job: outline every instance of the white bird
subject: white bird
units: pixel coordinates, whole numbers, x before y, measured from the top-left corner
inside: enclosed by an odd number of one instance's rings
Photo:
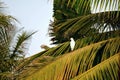
[[[73,38],[70,38],[71,41],[70,42],[71,51],[73,51],[75,46],[75,42]]]

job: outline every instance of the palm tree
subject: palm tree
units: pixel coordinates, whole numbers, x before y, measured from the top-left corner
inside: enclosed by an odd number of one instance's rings
[[[54,20],[52,24],[50,24],[50,35],[52,38],[53,44],[57,44],[57,46],[52,48],[47,49],[47,50],[34,55],[26,59],[26,61],[21,64],[20,65],[17,70],[20,71],[21,69],[21,74],[19,75],[19,79],[24,80],[119,80],[120,72],[120,62],[119,64],[120,58],[120,12],[119,10],[120,6],[120,2],[119,0],[115,0],[114,2],[111,0],[58,0],[54,0]],[[72,36],[75,40],[76,44],[74,49],[71,53],[70,46],[70,42],[69,40]]]
[[[26,48],[28,47],[24,44],[26,44],[28,39],[30,39],[30,37],[36,32],[28,32],[21,30],[23,31],[17,31],[16,25],[14,25],[17,21],[16,19],[9,15],[4,14],[6,13],[0,12],[0,80],[9,80],[13,78],[14,77],[12,77],[16,68],[19,64],[24,58],[26,53],[25,52],[25,48]],[[3,11],[3,7],[1,7],[0,8],[0,10]],[[3,3],[0,3],[0,7],[1,5],[2,6]]]

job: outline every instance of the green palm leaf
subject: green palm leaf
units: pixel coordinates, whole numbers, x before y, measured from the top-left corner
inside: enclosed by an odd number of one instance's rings
[[[18,72],[22,70],[24,70],[24,68],[28,67],[31,63],[32,62],[38,58],[41,58],[39,59],[43,58],[44,60],[43,56],[44,58],[46,56],[55,58],[56,57],[69,52],[70,50],[69,42],[68,42],[61,44],[56,47],[51,48],[45,51],[43,51],[32,56],[28,58],[22,63],[17,67],[16,71],[18,71]],[[49,61],[49,58],[48,59]]]
[[[104,61],[92,68],[82,74],[80,74],[76,77],[70,80],[119,80],[119,72],[120,68],[119,61],[120,54],[117,54]]]
[[[68,19],[73,18],[77,16],[82,16],[83,15],[90,14],[91,10],[90,12],[90,0],[85,1],[87,0],[84,1],[80,0],[54,0],[54,15],[55,19],[59,21],[62,20],[62,21]]]
[[[80,49],[76,50],[75,51],[68,54],[64,55],[60,57],[52,63],[48,65],[46,65],[46,66],[35,73],[31,75],[24,79],[31,80],[33,79],[38,80],[36,79],[45,80],[68,80],[90,69],[96,65],[112,56],[119,52],[120,43],[118,43],[120,39],[120,38],[115,38],[117,39],[112,39],[105,41],[90,45],[91,46],[87,46]],[[113,47],[114,45],[114,49]]]
[[[24,32],[18,36],[16,46],[14,47],[13,54],[12,53],[11,58],[13,58],[13,56],[18,55],[20,55],[19,53],[23,53],[21,49],[24,48],[24,44],[26,44],[24,42],[28,40],[34,33],[37,33],[35,32],[30,33]],[[20,54],[22,55],[26,55],[24,54]]]
[[[98,34],[100,32],[116,30],[117,28],[117,31],[120,27],[119,18],[119,13],[120,13],[118,8],[119,2],[119,0],[112,1],[110,0],[103,1],[99,0],[80,0],[54,0],[54,18],[55,18],[53,23],[52,24],[50,28],[50,36],[52,36],[53,45],[54,44],[62,43],[68,41],[70,37],[78,38],[82,38],[88,36],[88,34],[93,36],[92,34],[96,35],[96,33]],[[91,13],[92,7],[94,11],[98,12],[100,13],[95,13],[93,14]],[[70,14],[74,12],[75,13],[76,13],[74,17]],[[73,10],[73,12],[66,11],[69,10]],[[66,17],[65,15],[69,16],[71,17]],[[78,16],[77,14],[78,12]]]
[[[92,33],[93,34],[95,35],[99,33],[100,32],[96,32],[94,31],[93,33],[93,29],[97,29],[95,30],[100,31],[102,32],[106,30],[112,31],[113,30],[118,30],[120,27],[119,19],[120,15],[118,10],[118,12],[114,11],[110,11],[112,12],[105,12],[93,14],[88,15],[84,16],[71,19],[68,20],[64,22],[54,26],[55,31],[54,31],[57,35],[58,33],[62,34],[62,37],[68,38],[72,37],[83,38],[84,35],[85,37],[88,36],[89,33],[90,37]],[[58,36],[56,35],[55,35],[56,37]]]
[[[120,31],[118,29],[117,31],[113,31],[101,33],[88,37],[83,38],[79,39],[76,40],[75,50],[76,49],[81,48],[88,45],[99,42],[105,40],[112,38],[119,37],[120,37]],[[102,36],[102,37],[101,38],[101,36]]]
[[[11,42],[12,39],[14,34],[15,25],[13,25],[13,24],[15,20],[16,19],[14,19],[10,16],[5,15],[1,14],[0,15],[0,56],[1,54],[0,59],[0,63],[1,61],[0,68],[0,72],[10,71],[11,63],[10,58],[9,60],[9,56],[10,54],[9,55],[10,50],[9,49]]]
[[[31,62],[35,60],[35,59],[40,57],[40,58],[45,56],[49,56],[53,57],[51,56],[56,57],[64,54],[68,54],[66,53],[70,52],[70,42],[66,42],[64,43],[63,43],[55,47],[49,49],[45,51],[38,53],[33,56],[32,56],[26,60],[26,61],[21,64],[20,63],[20,67],[19,65],[17,71],[18,69],[18,71],[22,69],[30,64],[31,64]],[[108,38],[105,36],[109,34],[107,33],[103,33],[105,34],[100,34],[100,35],[96,37],[97,36],[93,37],[90,37],[76,40],[75,50],[74,48],[75,51],[76,49],[84,47],[91,44],[96,43],[100,41],[108,39]],[[110,32],[110,34],[115,34],[113,36],[109,36],[109,38],[119,37],[120,33],[119,31],[115,32]],[[102,35],[102,39],[101,37]]]

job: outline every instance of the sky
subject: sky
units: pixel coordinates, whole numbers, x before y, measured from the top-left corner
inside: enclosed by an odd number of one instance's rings
[[[24,30],[31,31],[38,31],[37,33],[33,35],[29,45],[29,50],[26,56],[27,56],[27,57],[35,54],[42,51],[43,50],[39,47],[43,44],[47,44],[46,45],[50,46],[50,38],[48,34],[48,29],[50,22],[50,20],[52,20],[53,11],[53,7],[52,0],[1,0],[3,3],[4,1],[4,3],[7,8],[6,10],[7,14],[11,15],[17,19],[20,23],[18,26],[20,27],[24,27],[26,29]]]

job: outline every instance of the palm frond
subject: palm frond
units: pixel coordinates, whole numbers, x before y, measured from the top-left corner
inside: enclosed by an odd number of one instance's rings
[[[10,45],[9,41],[8,34],[5,28],[0,26],[0,63],[1,61],[0,68],[0,72],[3,72],[9,70],[10,65],[8,64],[10,64],[8,60],[9,52],[9,43]],[[7,67],[7,68],[6,69],[6,67]]]
[[[93,14],[77,18],[70,20],[66,21],[67,22],[61,23],[60,27],[59,25],[55,27],[57,28],[56,31],[63,31],[64,27],[68,28],[64,30],[67,30],[65,31],[64,36],[66,32],[66,34],[72,33],[70,34],[75,34],[75,31],[77,33],[78,31],[80,35],[84,34],[85,35],[96,23],[100,24],[96,26],[98,30],[99,28],[100,30],[100,27],[102,30],[103,32],[105,30],[104,26],[105,27],[107,28],[108,27],[110,31],[111,30],[114,30],[119,29],[119,23],[120,25],[119,21],[119,17],[120,15],[119,13],[118,15],[119,11],[117,12],[112,11],[110,12],[105,12]],[[69,26],[70,23],[75,21],[75,19],[76,19],[76,22],[73,24]],[[106,26],[107,24],[108,26]],[[103,27],[102,29],[101,26],[102,27]]]
[[[54,0],[54,21],[50,27],[50,36],[52,37],[51,42],[52,40],[54,45],[55,44],[62,43],[68,41],[70,37],[80,38],[84,36],[86,36],[86,34],[90,34],[91,36],[91,32],[98,31],[100,32],[107,31],[111,30],[109,31],[115,30],[120,28],[119,26],[120,26],[119,14],[118,7],[120,5],[119,0],[112,1],[110,0],[104,0],[106,1],[98,0],[63,0]],[[96,14],[91,14],[94,12]],[[97,12],[99,13],[96,13]],[[77,16],[74,16],[75,15]]]
[[[82,16],[83,15],[90,14],[91,13],[90,8],[90,0],[84,0],[86,1],[78,0],[54,0],[54,18],[59,21],[61,20],[64,21],[62,20],[73,18],[77,16]]]
[[[41,69],[55,60],[56,60],[56,58],[51,56],[41,56],[43,57],[38,57],[33,60],[30,62],[28,63],[30,64],[25,65],[26,61],[25,61],[24,65],[26,66],[23,66],[23,64],[19,66],[18,67],[16,70],[16,74],[20,74],[15,76],[18,78],[22,78],[21,77],[23,78],[28,76],[29,74],[29,76],[35,73],[37,73],[35,72],[39,70],[37,69]],[[27,62],[28,62],[28,61],[27,60]]]
[[[0,14],[0,25],[6,27],[4,28],[8,28],[8,30],[14,28],[12,27],[16,25],[13,25],[14,21],[16,22],[16,19],[9,15]]]
[[[80,74],[74,78],[70,80],[98,80],[96,79],[103,80],[119,80],[119,74],[120,68],[119,61],[120,53],[118,54],[117,54],[111,57],[104,61],[92,68],[82,74]]]
[[[78,0],[54,0],[54,13],[53,18],[54,16],[54,21],[51,25],[49,29],[50,31],[50,36],[54,37],[50,40],[55,41],[53,42],[54,44],[63,42],[68,41],[68,38],[65,38],[64,35],[62,36],[58,34],[63,34],[63,32],[61,31],[56,32],[58,31],[56,31],[57,29],[53,27],[56,27],[56,24],[58,27],[59,23],[65,22],[67,19],[70,19],[85,15],[89,14],[91,13],[90,8],[90,0],[84,0],[86,1]],[[73,23],[75,22],[73,22],[68,25],[71,25]],[[64,27],[64,30],[66,30],[66,27]],[[61,38],[60,42],[58,39],[60,39]]]
[[[106,1],[100,0],[91,0],[92,13],[93,11],[94,13],[99,12],[110,11],[114,11],[118,10],[118,5],[120,5],[119,0],[113,0],[115,1],[109,0],[104,0]]]
[[[115,11],[120,9],[118,8],[120,4],[119,0],[113,0],[115,1],[109,0],[104,0],[106,1],[98,0],[84,0],[86,1],[80,0],[54,0],[54,16],[58,21],[59,19],[59,18],[63,20],[64,19],[68,16],[70,17],[68,18],[67,19],[73,18],[73,17],[74,13],[76,16],[80,15],[78,16],[82,16],[87,13],[87,14],[91,14],[91,10],[95,12],[99,12],[103,11],[101,12],[110,11]],[[73,15],[69,15],[69,14],[73,14]]]
[[[61,55],[69,52],[70,50],[69,42],[68,42],[61,44],[56,47],[51,48],[47,49],[49,50],[43,51],[32,56],[28,58],[17,67],[16,71],[19,72],[23,70],[25,69],[23,68],[26,68],[30,63],[31,65],[31,61],[32,63],[35,59],[45,57],[43,56],[47,56],[54,57],[54,58]]]
[[[16,63],[19,63],[18,56],[20,56],[21,58],[21,56],[17,54],[22,53],[20,46],[21,48],[21,46],[24,42],[25,41],[29,38],[34,34],[34,32],[31,34],[27,34],[25,31],[23,34],[19,35],[17,44],[16,45],[14,51],[13,49],[13,53],[12,54],[11,47],[12,41],[14,38],[16,25],[15,25],[18,20],[13,17],[9,15],[7,15],[3,13],[2,12],[3,8],[4,9],[2,6],[3,3],[0,1],[0,56],[1,54],[0,59],[0,63],[1,61],[0,66],[0,80],[7,80],[14,79],[9,77],[13,77],[14,71],[15,70],[14,67]],[[14,55],[14,54],[17,55],[17,57],[15,56]]]
[[[7,72],[11,71],[11,65],[12,67],[11,61],[9,57],[10,53],[10,47],[11,41],[13,37],[13,35],[15,28],[15,24],[13,23],[17,22],[16,19],[9,15],[5,15],[7,14],[3,13],[4,9],[4,3],[0,1],[0,56],[1,54],[0,59],[0,63],[1,61],[0,68],[0,73]]]
[[[18,67],[18,71],[20,69],[24,69],[22,68],[28,65],[35,59],[39,57],[46,56],[51,56],[56,57],[61,55],[66,54],[70,52],[70,42],[66,42],[64,43],[63,43],[55,47],[49,49],[45,51],[43,51],[34,55],[27,59],[28,60],[24,62]],[[109,34],[108,33],[100,34],[98,34],[100,35],[96,37],[95,35],[95,37],[93,36],[92,38],[90,37],[76,40],[76,44],[74,50],[76,50],[80,48],[84,47],[91,44],[96,43],[100,41],[105,40],[110,38],[119,37],[120,36],[120,32],[119,31],[115,32],[111,32],[110,34],[115,34],[113,36],[109,36],[109,38],[105,36]],[[101,37],[102,35],[102,39]]]
[[[12,74],[9,72],[4,72],[0,73],[0,80],[11,80],[13,75],[14,74]]]
[[[4,47],[5,45],[8,49],[9,43],[9,38],[7,37],[9,37],[7,32],[5,28],[4,27],[0,27],[0,46],[3,47],[2,49],[6,48]]]
[[[96,43],[101,41],[106,40],[111,38],[120,37],[120,30],[116,30],[118,31],[113,31],[101,33],[88,37],[82,38],[76,40],[75,50],[79,48],[81,48],[91,44]],[[101,38],[101,36],[102,36],[102,37]]]
[[[52,35],[50,36],[53,36],[54,40],[54,41],[61,42],[68,41],[70,37],[73,37],[79,39],[77,38],[82,38],[88,36],[93,36],[94,33],[94,35],[105,32],[106,31],[112,31],[119,30],[120,28],[120,22],[119,18],[120,16],[120,12],[118,11],[111,11],[109,12],[104,12],[92,14],[79,17],[71,19],[68,19],[67,21],[60,23],[59,24],[54,26]],[[63,41],[59,41],[62,39],[63,39]]]
[[[23,51],[21,49],[25,48],[24,47],[24,45],[23,45],[26,40],[30,39],[31,36],[35,33],[37,32],[34,32],[30,33],[24,32],[18,36],[16,45],[15,45],[12,55],[11,53],[11,58],[15,57],[14,56],[20,55],[24,55],[24,54],[19,53]]]
[[[83,73],[84,72],[90,69],[96,65],[100,63],[105,60],[114,55],[120,51],[120,43],[118,43],[120,39],[120,38],[114,38],[116,39],[112,39],[104,41],[94,44],[90,45],[74,51],[68,54],[66,54],[60,57],[52,63],[48,65],[46,65],[46,66],[35,73],[31,75],[24,79],[29,80],[36,79],[45,80],[49,80],[47,79],[51,80],[55,79],[56,80],[68,80],[75,77],[76,76]],[[113,47],[114,45],[114,49]]]

